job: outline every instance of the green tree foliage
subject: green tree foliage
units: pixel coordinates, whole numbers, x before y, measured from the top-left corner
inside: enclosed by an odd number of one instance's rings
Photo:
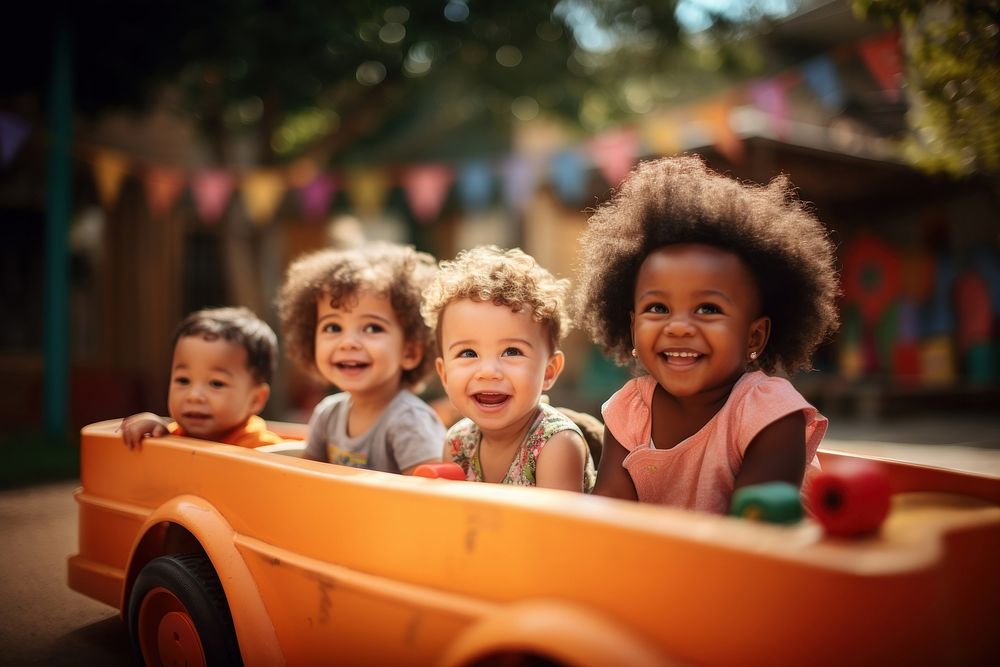
[[[258,137],[263,161],[286,161],[308,152],[324,159],[369,151],[376,137],[423,134],[425,144],[435,138],[457,138],[506,137],[510,123],[540,113],[574,118],[591,130],[674,99],[695,88],[703,94],[752,61],[741,31],[752,15],[736,22],[707,12],[705,16],[714,29],[700,34],[701,49],[692,44],[676,17],[677,1],[609,0],[516,1],[512,0],[185,0],[167,3],[144,0],[38,0],[23,7],[0,47],[6,74],[0,82],[0,100],[31,90],[45,90],[52,29],[61,20],[71,25],[74,42],[77,109],[93,115],[115,107],[142,108],[166,83],[183,92],[178,111],[195,115],[206,135],[223,152],[224,137],[242,133]]]
[[[942,171],[957,175],[967,175],[975,172],[1000,174],[1000,20],[1000,3],[995,0],[938,0],[930,3],[920,0],[854,0],[854,8],[859,15],[879,18],[900,28],[906,63],[905,75],[910,106],[906,121],[911,130],[904,149],[912,162],[930,171]]]

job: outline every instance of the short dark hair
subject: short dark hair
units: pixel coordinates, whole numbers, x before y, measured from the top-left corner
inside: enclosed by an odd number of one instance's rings
[[[317,303],[320,297],[326,297],[334,307],[340,307],[363,290],[386,296],[402,328],[405,341],[419,344],[422,352],[421,362],[414,368],[402,371],[401,384],[408,388],[417,388],[433,368],[435,344],[432,332],[425,323],[420,312],[423,291],[438,268],[433,257],[410,246],[384,242],[374,242],[359,247],[343,249],[325,249],[299,257],[289,268],[279,296],[278,307],[287,355],[313,375],[318,375],[315,362],[315,339],[317,323]]]
[[[834,248],[827,230],[796,196],[788,179],[780,175],[767,186],[744,183],[710,170],[698,156],[680,156],[641,163],[623,183],[613,198],[595,210],[581,239],[580,265],[576,310],[579,323],[621,365],[632,363],[630,314],[633,308],[636,276],[646,256],[665,245],[688,243],[705,244],[723,248],[738,256],[756,278],[761,298],[761,314],[771,317],[770,340],[754,365],[769,373],[780,367],[789,373],[810,367],[813,351],[839,327],[836,299],[840,293]]]
[[[220,339],[242,346],[247,351],[247,366],[258,383],[269,383],[274,375],[277,358],[277,337],[272,328],[246,307],[220,307],[200,310],[189,314],[178,326],[174,334],[173,343],[174,347],[182,337],[199,336],[209,341]]]

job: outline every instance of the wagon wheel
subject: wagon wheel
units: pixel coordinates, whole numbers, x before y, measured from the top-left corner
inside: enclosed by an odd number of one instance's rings
[[[137,663],[153,667],[224,665],[242,665],[231,614],[219,579],[207,557],[200,554],[160,556],[147,564],[138,575],[128,603],[128,622],[134,657]]]

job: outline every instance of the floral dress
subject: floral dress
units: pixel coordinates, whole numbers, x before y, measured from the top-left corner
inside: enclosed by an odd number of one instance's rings
[[[543,446],[556,433],[566,430],[572,430],[583,436],[578,426],[557,409],[542,402],[537,418],[529,429],[523,442],[516,453],[501,484],[528,486],[536,486],[536,462]],[[479,447],[482,437],[480,429],[470,420],[466,418],[452,426],[447,435],[448,450],[452,461],[460,465],[465,472],[467,481],[484,481],[479,456]],[[582,488],[588,493],[592,490],[596,476],[592,459],[588,448]]]

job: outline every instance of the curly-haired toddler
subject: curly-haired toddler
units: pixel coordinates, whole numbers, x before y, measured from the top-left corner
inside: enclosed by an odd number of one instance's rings
[[[325,398],[313,410],[308,430],[305,458],[382,471],[409,474],[422,463],[439,462],[445,429],[434,411],[412,391],[423,382],[433,365],[433,336],[420,315],[421,292],[437,269],[433,258],[408,246],[385,243],[374,243],[355,248],[322,250],[300,258],[290,266],[279,296],[279,311],[288,354],[302,366],[342,390]]]
[[[270,395],[270,383],[277,359],[277,337],[269,325],[245,307],[223,307],[199,310],[188,315],[175,329],[168,398],[170,419],[147,412],[124,418],[121,427],[123,441],[130,448],[138,448],[145,437],[158,437],[168,434],[213,441],[250,448],[282,442],[282,437],[266,428],[266,423],[258,414],[264,407]]]
[[[448,431],[443,458],[461,465],[468,480],[584,491],[592,490],[595,468],[580,428],[563,413],[541,401],[541,394],[553,385],[564,367],[564,356],[558,346],[569,325],[564,300],[569,281],[556,279],[520,249],[502,250],[492,245],[461,252],[453,261],[441,262],[439,273],[426,292],[423,310],[425,320],[436,332],[440,353],[435,365],[449,399],[463,418]]]
[[[727,513],[735,488],[780,480],[800,486],[827,427],[827,420],[785,379],[770,374],[780,369],[789,373],[809,368],[812,352],[839,326],[835,300],[838,290],[833,247],[822,224],[797,201],[786,178],[778,177],[767,187],[744,184],[711,171],[696,157],[677,157],[642,163],[610,201],[595,210],[581,239],[579,320],[592,337],[622,365],[633,363],[644,374],[623,386],[602,406],[606,435],[594,493],[718,513]]]

